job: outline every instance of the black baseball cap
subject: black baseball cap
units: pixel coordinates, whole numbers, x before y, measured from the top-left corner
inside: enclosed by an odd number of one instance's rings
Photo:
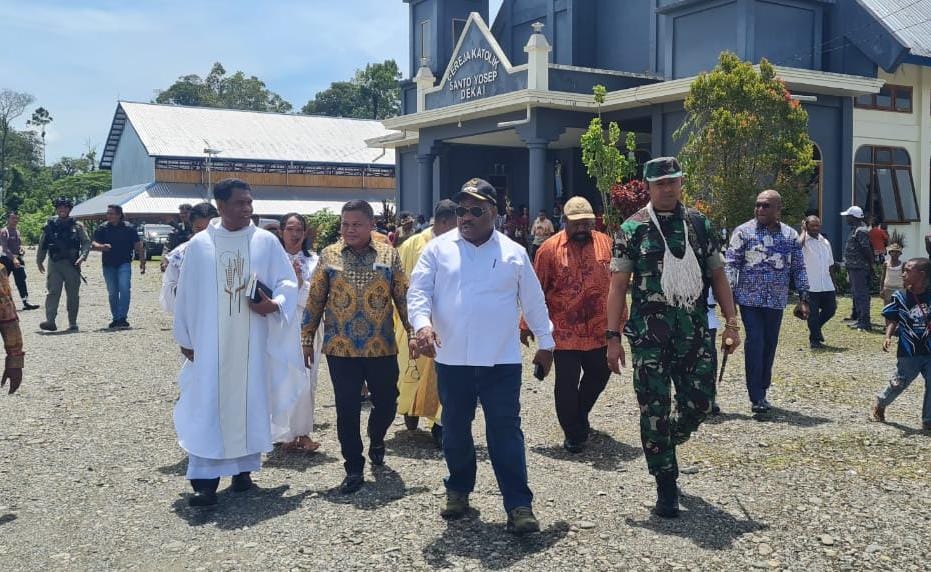
[[[453,198],[457,203],[462,201],[467,195],[479,200],[491,202],[492,204],[497,205],[497,193],[494,187],[488,182],[479,178],[473,178],[464,184],[460,192],[456,194]]]

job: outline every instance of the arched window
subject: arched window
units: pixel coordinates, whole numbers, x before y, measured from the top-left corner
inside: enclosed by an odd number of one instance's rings
[[[908,152],[904,148],[894,147],[862,146],[857,150],[855,158],[854,203],[862,208],[867,216],[888,223],[906,223],[920,220]]]

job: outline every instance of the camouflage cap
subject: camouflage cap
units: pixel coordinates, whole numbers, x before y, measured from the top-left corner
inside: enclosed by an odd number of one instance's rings
[[[683,175],[680,164],[675,157],[661,157],[648,161],[644,166],[644,178],[649,182],[653,182],[664,179],[675,178],[681,178]]]

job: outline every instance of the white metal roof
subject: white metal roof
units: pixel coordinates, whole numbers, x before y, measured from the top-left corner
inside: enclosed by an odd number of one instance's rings
[[[388,150],[385,154],[367,147],[365,140],[388,134],[380,121],[193,107],[129,102],[119,102],[108,140],[113,140],[114,145],[109,145],[101,159],[101,164],[105,169],[110,165],[125,121],[130,123],[138,134],[148,154],[154,157],[203,158],[205,147],[222,150],[215,157],[219,159],[286,162],[290,161],[334,164],[395,165],[394,151]]]
[[[71,214],[76,218],[97,218],[105,216],[108,205],[115,204],[122,207],[128,218],[151,215],[170,215],[177,214],[179,206],[184,203],[195,204],[206,200],[207,192],[204,185],[156,182],[114,189],[76,205]],[[363,199],[371,203],[377,215],[383,211],[382,200],[394,200],[394,190],[381,191],[375,190],[292,187],[253,187],[253,206],[255,216],[282,215],[293,211],[307,215],[326,209],[338,214],[345,202],[354,199]]]
[[[924,57],[931,57],[931,0],[860,0],[889,30],[905,46],[909,48],[912,55]]]

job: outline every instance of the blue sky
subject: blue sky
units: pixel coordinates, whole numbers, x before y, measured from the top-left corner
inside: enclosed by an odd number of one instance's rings
[[[88,142],[102,150],[117,99],[150,102],[158,89],[166,89],[179,76],[194,73],[205,76],[214,61],[221,61],[229,73],[238,70],[258,77],[298,108],[332,82],[350,78],[356,69],[370,62],[394,58],[408,77],[408,36],[407,5],[397,0],[0,0],[0,37],[4,38],[0,58],[0,87],[33,94],[37,105],[47,107],[55,121],[47,129],[47,156],[50,163],[64,155],[77,156],[86,150]],[[503,0],[490,0],[491,14],[496,14]],[[18,123],[22,128],[32,107]]]

